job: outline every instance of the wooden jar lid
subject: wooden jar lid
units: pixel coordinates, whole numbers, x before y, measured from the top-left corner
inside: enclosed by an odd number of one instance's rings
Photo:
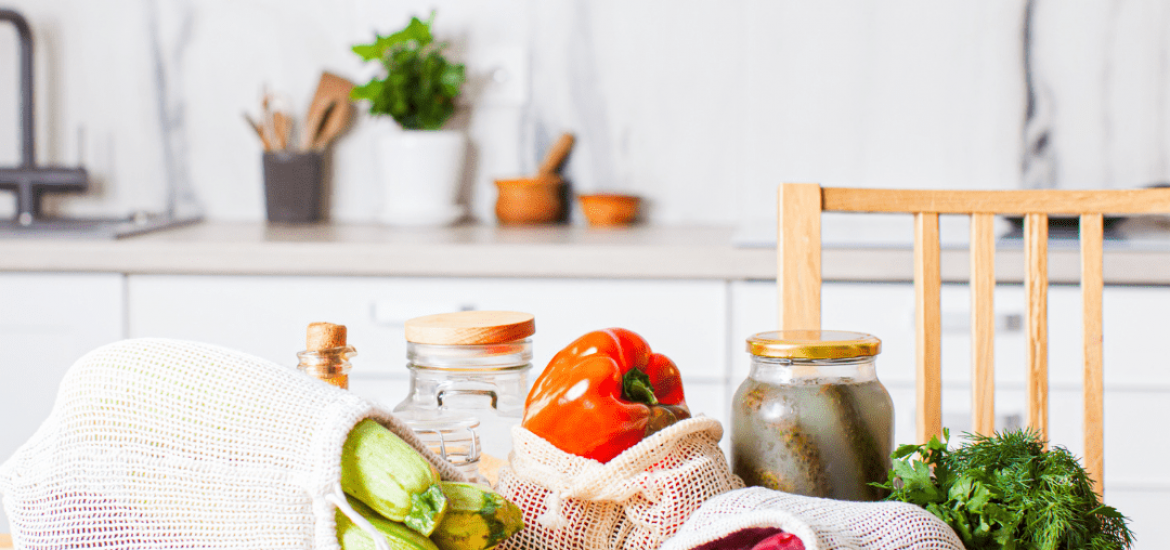
[[[405,324],[405,335],[408,342],[426,344],[463,345],[476,344],[494,344],[517,341],[527,338],[535,333],[534,316],[527,313],[503,311],[466,311],[460,312],[429,315],[408,320]]]

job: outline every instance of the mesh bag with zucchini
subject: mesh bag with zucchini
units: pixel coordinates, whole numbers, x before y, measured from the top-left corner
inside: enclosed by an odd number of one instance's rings
[[[463,474],[425,448],[410,429],[382,409],[354,395],[264,360],[215,346],[159,339],[140,339],[110,344],[85,355],[71,367],[60,387],[52,412],[29,441],[0,467],[0,489],[16,548],[222,548],[245,549],[296,548],[340,549],[486,550],[520,528],[520,509],[485,487],[468,484]]]

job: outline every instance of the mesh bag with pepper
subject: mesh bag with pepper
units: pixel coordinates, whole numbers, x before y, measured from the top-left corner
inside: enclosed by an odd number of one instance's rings
[[[510,464],[501,470],[496,491],[522,508],[527,528],[502,543],[501,550],[656,549],[679,529],[694,510],[711,497],[743,486],[732,472],[718,443],[723,431],[718,421],[701,416],[692,418],[686,404],[677,367],[666,357],[653,352],[639,335],[624,329],[608,329],[587,334],[560,351],[536,380],[529,395],[523,424],[514,428]]]

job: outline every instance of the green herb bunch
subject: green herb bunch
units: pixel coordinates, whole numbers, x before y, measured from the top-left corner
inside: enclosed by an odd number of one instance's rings
[[[1045,444],[1035,431],[1025,430],[998,433],[993,436],[969,435],[971,442],[953,451],[947,449],[949,432],[945,430],[943,443],[936,437],[924,445],[903,445],[891,456],[894,460],[887,484],[873,484],[892,492],[887,499],[917,504],[949,524],[957,533],[968,550],[1011,550],[1120,549],[1129,547],[1134,539],[1126,518],[1113,508],[1102,504],[1087,475],[1074,456],[1061,446],[1045,450]]]
[[[425,23],[415,16],[405,28],[388,36],[377,36],[373,43],[352,46],[352,50],[366,61],[379,61],[385,69],[385,78],[376,78],[365,84],[354,88],[350,94],[353,99],[370,101],[370,114],[391,116],[406,130],[438,130],[453,115],[457,98],[465,81],[465,66],[448,62],[441,52],[447,44],[434,42],[430,28],[434,13]]]

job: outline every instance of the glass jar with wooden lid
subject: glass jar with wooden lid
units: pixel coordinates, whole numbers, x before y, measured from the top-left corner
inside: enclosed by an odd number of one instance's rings
[[[875,360],[881,349],[881,341],[871,334],[822,330],[791,330],[758,333],[746,340],[752,361],[750,375],[737,390],[733,402],[731,434],[733,470],[750,486],[761,486],[802,495],[859,501],[878,500],[885,495],[868,483],[886,481],[893,447],[893,402],[876,375]]]
[[[437,453],[469,472],[474,471],[482,453],[500,459],[506,458],[511,449],[511,428],[521,422],[528,385],[528,373],[531,369],[532,343],[530,338],[535,332],[534,316],[526,313],[503,311],[467,311],[419,317],[406,321],[405,328],[410,387],[408,396],[394,408],[394,413],[408,424]]]

